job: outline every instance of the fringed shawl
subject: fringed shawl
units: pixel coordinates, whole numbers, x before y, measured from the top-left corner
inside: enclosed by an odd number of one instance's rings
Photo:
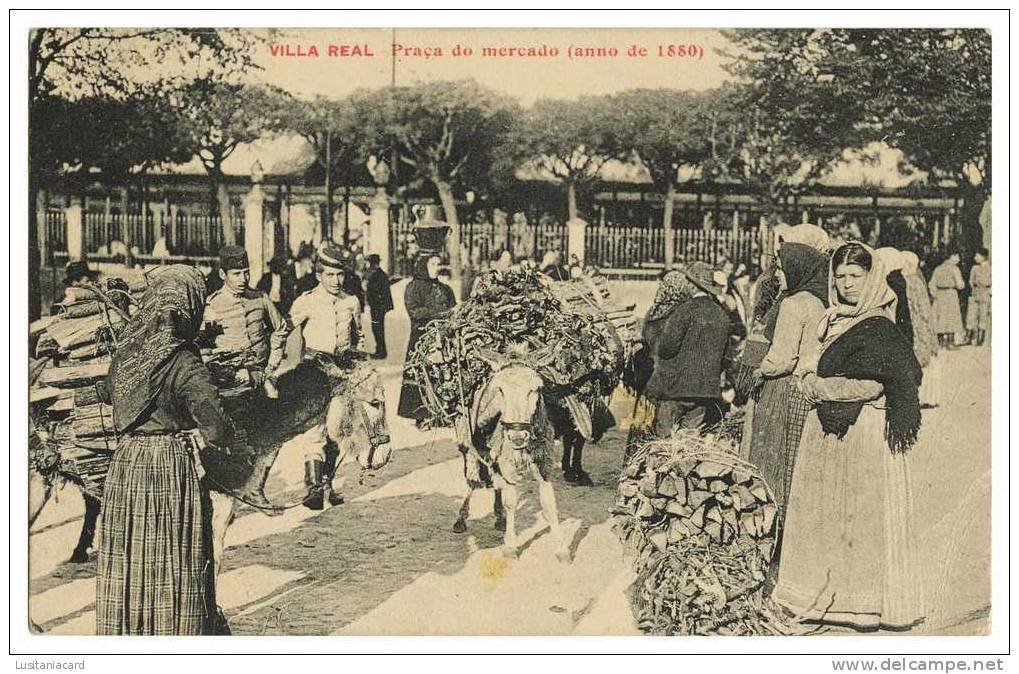
[[[144,420],[164,386],[168,370],[167,365],[178,351],[192,344],[198,333],[203,316],[206,293],[204,276],[196,269],[185,265],[171,265],[160,270],[143,296],[139,310],[130,320],[120,336],[107,383],[113,402],[114,423],[120,432],[129,431]]]

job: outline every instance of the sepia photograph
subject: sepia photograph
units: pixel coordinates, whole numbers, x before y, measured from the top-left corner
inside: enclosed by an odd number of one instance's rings
[[[151,24],[68,27],[28,17],[26,30],[12,29],[12,51],[27,51],[27,102],[27,167],[11,159],[27,190],[27,268],[12,272],[27,285],[27,354],[12,340],[11,371],[27,372],[27,388],[11,384],[11,417],[27,414],[27,437],[11,426],[11,479],[28,498],[11,501],[11,556],[27,559],[10,592],[27,593],[27,615],[12,612],[10,624],[40,653],[73,636],[403,637],[671,637],[661,648],[684,648],[684,637],[720,636],[709,651],[725,651],[741,637],[778,637],[778,652],[795,652],[824,637],[863,637],[882,650],[899,637],[986,637],[1007,622],[1008,594],[992,595],[992,346],[1002,368],[1008,345],[992,331],[992,268],[1007,266],[1007,238],[992,246],[992,42],[1008,42],[1007,22],[927,27],[848,27],[882,20],[866,13],[799,27],[690,27],[424,27],[361,27],[331,14],[333,27],[179,27],[203,18],[150,12]],[[130,648],[130,640],[97,640],[88,651]],[[242,639],[215,648],[247,653]]]

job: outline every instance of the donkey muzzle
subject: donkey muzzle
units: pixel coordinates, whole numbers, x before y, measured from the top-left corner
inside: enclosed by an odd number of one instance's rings
[[[503,426],[506,433],[506,439],[513,448],[518,449],[524,448],[529,444],[531,437],[531,424],[527,423],[505,423],[504,421]]]

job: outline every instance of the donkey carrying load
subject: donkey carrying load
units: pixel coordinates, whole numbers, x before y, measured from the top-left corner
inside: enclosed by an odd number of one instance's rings
[[[538,484],[539,498],[561,558],[567,557],[559,528],[557,506],[551,483],[555,444],[564,444],[563,469],[568,476],[579,470],[579,452],[568,451],[605,429],[594,429],[591,412],[617,386],[627,354],[614,326],[594,313],[575,311],[556,297],[547,278],[528,268],[506,272],[493,271],[481,277],[472,297],[455,308],[449,317],[432,322],[408,359],[407,370],[416,380],[435,425],[454,426],[463,457],[469,491],[452,530],[463,533],[472,492],[479,488],[495,488],[496,528],[505,530],[504,550],[509,554],[516,554],[515,512],[519,479],[530,472]]]
[[[87,562],[100,510],[105,475],[117,443],[110,405],[103,401],[103,383],[115,345],[116,334],[128,318],[126,306],[115,311],[101,292],[98,301],[72,310],[42,327],[37,352],[42,357],[30,367],[30,480],[29,527],[37,518],[58,480],[68,480],[82,489],[86,507],[81,536],[70,561]],[[221,562],[226,530],[232,518],[236,500],[273,515],[284,509],[269,502],[263,491],[266,478],[283,443],[324,420],[326,432],[335,449],[333,475],[341,464],[356,458],[363,470],[375,470],[387,464],[390,454],[383,390],[378,374],[366,363],[352,363],[347,380],[338,384],[309,361],[279,375],[280,400],[268,400],[250,391],[224,398],[224,406],[238,431],[229,453],[206,453],[202,467],[211,491],[213,548],[217,571]],[[296,474],[286,481],[300,482],[303,476]],[[89,358],[67,357],[72,353]],[[303,499],[284,507],[299,505]]]

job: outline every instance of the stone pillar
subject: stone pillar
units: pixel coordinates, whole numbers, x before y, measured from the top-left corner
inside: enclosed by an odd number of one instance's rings
[[[574,218],[567,223],[567,262],[575,256],[579,260],[582,265],[585,261],[585,234],[587,225],[586,221],[579,218]]]
[[[371,202],[368,229],[368,238],[363,249],[368,254],[379,254],[381,268],[387,273],[392,273],[392,261],[390,257],[390,226],[389,215],[390,199],[383,188],[379,187],[375,196]]]
[[[263,216],[264,194],[260,184],[255,183],[250,192],[244,199],[243,204],[245,229],[244,246],[248,254],[251,273],[250,284],[253,288],[257,284],[263,274],[267,260],[265,242],[265,224]]]
[[[73,197],[71,203],[71,205],[65,209],[65,216],[67,228],[67,249],[69,261],[84,259],[85,252],[84,248],[83,231],[83,209],[79,197]]]
[[[52,251],[53,243],[47,240],[47,229],[46,225],[47,211],[47,204],[48,198],[45,190],[38,189],[35,207],[36,211],[36,217],[38,249],[39,258],[42,262],[42,266],[49,266],[51,262],[50,257]]]

